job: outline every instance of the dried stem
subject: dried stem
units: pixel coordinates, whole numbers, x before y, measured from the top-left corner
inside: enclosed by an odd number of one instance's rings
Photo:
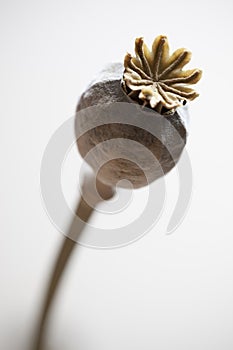
[[[90,179],[87,179],[84,184],[83,189],[91,201],[91,205],[87,204],[87,202],[83,199],[87,196],[82,196],[79,201],[76,211],[76,214],[80,219],[78,226],[76,220],[73,220],[70,226],[67,237],[64,239],[57,257],[55,261],[51,277],[46,294],[42,310],[41,316],[37,333],[34,345],[33,350],[44,350],[45,337],[46,333],[46,328],[47,322],[51,307],[57,292],[61,279],[71,257],[75,247],[77,246],[76,241],[79,236],[85,227],[92,214],[97,203],[106,199],[111,199],[114,193],[112,188],[101,183],[97,180],[96,183],[96,187],[101,197],[97,197],[93,196],[92,187],[95,180],[94,178]],[[67,238],[71,235],[73,239]],[[75,237],[73,236],[75,231]],[[87,193],[89,190],[89,194]]]

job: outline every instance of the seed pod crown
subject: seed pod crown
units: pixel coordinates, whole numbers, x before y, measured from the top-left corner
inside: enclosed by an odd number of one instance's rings
[[[160,35],[154,41],[150,52],[142,37],[135,39],[135,58],[128,53],[125,57],[124,64],[125,69],[123,76],[123,88],[131,99],[136,101],[155,110],[161,114],[173,114],[177,107],[181,106],[189,100],[195,99],[199,94],[188,85],[197,83],[200,79],[202,74],[201,70],[195,69],[183,70],[183,67],[191,60],[191,52],[183,48],[176,50],[171,56],[169,53],[169,47],[167,37]]]

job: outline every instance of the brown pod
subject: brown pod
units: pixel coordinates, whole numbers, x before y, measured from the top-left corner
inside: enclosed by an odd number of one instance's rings
[[[109,185],[114,185],[120,180],[125,179],[131,182],[134,188],[142,187],[162,176],[172,169],[178,160],[185,146],[187,137],[187,107],[183,106],[189,99],[193,99],[199,95],[186,85],[200,80],[201,72],[198,70],[183,71],[181,68],[190,60],[190,53],[183,49],[178,50],[170,57],[168,53],[167,37],[161,36],[156,38],[150,52],[141,38],[136,39],[135,46],[136,57],[126,54],[124,66],[120,63],[111,64],[102,71],[82,95],[77,105],[76,124],[77,145],[80,153],[98,174],[99,180]],[[125,122],[114,121],[114,113],[108,107],[109,121],[103,118],[103,106],[110,106],[118,103],[118,113],[121,105],[130,104],[128,117],[132,119],[132,123],[127,117]],[[150,118],[146,119],[144,114],[147,109],[150,113]],[[136,116],[131,105],[138,105]],[[93,112],[92,116],[88,107],[93,107]],[[145,128],[143,123],[145,119]]]

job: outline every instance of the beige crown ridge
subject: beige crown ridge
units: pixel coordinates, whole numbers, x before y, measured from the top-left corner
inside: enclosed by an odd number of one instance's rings
[[[151,108],[161,114],[167,115],[174,114],[176,108],[182,106],[189,100],[194,100],[199,94],[189,86],[195,84],[200,80],[203,72],[199,69],[195,69],[183,70],[183,68],[191,59],[191,52],[183,48],[176,50],[173,54],[169,55],[169,48],[167,36],[159,35],[154,41],[150,52],[142,37],[135,39],[135,58],[131,54],[127,53],[124,60],[123,88],[129,97],[133,100],[143,105]]]

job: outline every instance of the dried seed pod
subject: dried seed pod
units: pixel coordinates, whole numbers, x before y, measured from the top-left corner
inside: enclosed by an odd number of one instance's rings
[[[82,156],[93,168],[97,172],[99,180],[108,185],[114,185],[120,180],[125,179],[131,182],[134,188],[142,187],[162,176],[172,169],[178,160],[186,143],[187,133],[187,106],[183,106],[187,101],[195,98],[199,95],[186,85],[195,83],[201,78],[201,70],[182,71],[183,66],[190,60],[191,55],[187,50],[181,49],[176,51],[171,57],[169,56],[167,40],[165,36],[158,36],[154,42],[150,53],[142,38],[136,39],[135,46],[136,57],[126,54],[124,65],[120,63],[111,64],[102,71],[82,95],[77,106],[76,128],[78,148]],[[135,104],[139,107],[137,117],[130,107],[129,114],[125,122],[117,120],[114,122],[113,112],[109,109],[109,121],[103,118],[103,106],[115,105]],[[145,110],[150,110],[150,118],[145,118]],[[88,111],[88,107],[93,107],[95,112],[91,115]],[[82,119],[78,112],[82,111]],[[138,120],[142,122],[139,127]],[[145,119],[145,127],[143,123]]]

